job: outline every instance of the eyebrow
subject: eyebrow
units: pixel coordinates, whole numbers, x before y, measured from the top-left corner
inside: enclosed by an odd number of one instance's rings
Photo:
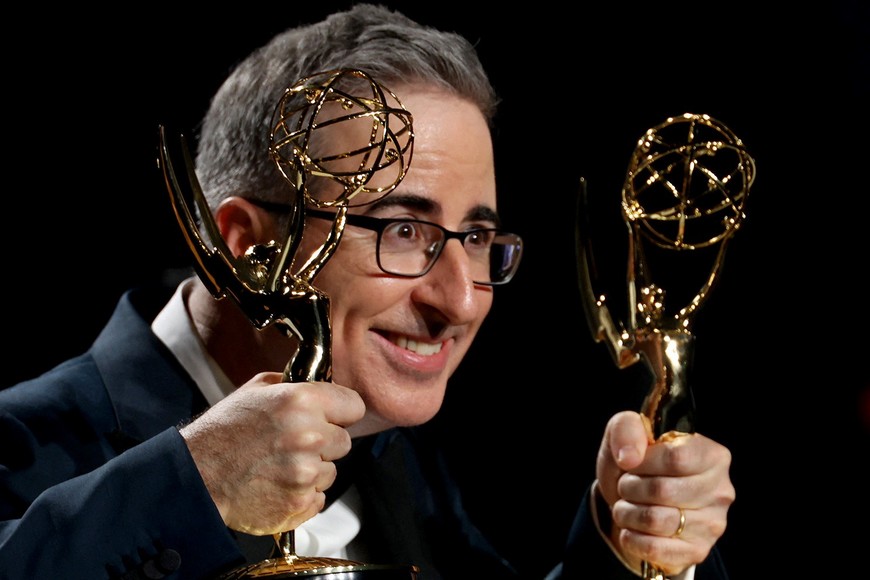
[[[413,194],[403,194],[391,193],[369,206],[375,210],[393,207],[402,207],[414,210],[428,215],[432,215],[439,208],[439,204],[430,198],[425,197]],[[488,221],[493,223],[497,227],[501,227],[501,221],[498,214],[493,208],[483,205],[479,205],[470,209],[463,218],[467,221]]]

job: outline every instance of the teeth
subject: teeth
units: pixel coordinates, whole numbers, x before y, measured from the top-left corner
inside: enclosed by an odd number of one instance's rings
[[[421,355],[427,356],[436,354],[440,352],[442,345],[441,341],[433,344],[420,342],[414,340],[410,340],[405,337],[399,337],[394,343],[401,347]]]

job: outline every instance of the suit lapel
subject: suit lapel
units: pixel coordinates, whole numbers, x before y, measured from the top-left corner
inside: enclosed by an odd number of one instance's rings
[[[119,431],[111,437],[127,447],[150,438],[164,430],[188,420],[207,408],[206,401],[187,373],[151,331],[150,322],[168,298],[168,294],[160,293],[157,297],[132,290],[122,297],[110,320],[89,350],[101,374],[118,419]]]

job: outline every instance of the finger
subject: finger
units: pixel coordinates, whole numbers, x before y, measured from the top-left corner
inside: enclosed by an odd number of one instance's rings
[[[686,511],[686,527],[680,535],[675,537],[675,529],[668,532],[664,536],[640,532],[631,528],[621,528],[618,539],[619,545],[627,555],[652,564],[666,572],[667,577],[681,572],[690,566],[704,561],[709,554],[716,540],[695,533],[698,523],[703,523],[705,516]],[[669,508],[674,512],[669,516],[672,524],[675,519],[679,524],[679,512],[674,508]]]
[[[331,424],[323,425],[324,435],[323,443],[319,447],[319,453],[320,457],[323,461],[332,462],[344,457],[350,452],[352,445],[352,439],[349,432],[343,427]]]
[[[630,529],[639,533],[669,538],[682,538],[687,536],[691,520],[694,516],[694,511],[671,506],[649,505],[639,505],[619,499],[613,506],[611,512],[614,523],[622,528]]]
[[[680,573],[689,567],[705,559],[708,552],[689,542],[673,538],[665,538],[641,533],[628,529],[621,529],[618,541],[623,550],[632,557],[643,561],[664,572],[666,579]]]
[[[699,473],[710,470],[726,471],[730,468],[731,458],[730,452],[727,448],[699,433],[689,433],[669,432],[664,435],[651,447],[647,454],[651,462],[660,466],[661,472],[674,475],[687,475]]]
[[[326,501],[324,492],[317,492],[307,495],[305,502],[296,502],[295,509],[287,510],[284,514],[284,518],[276,524],[267,529],[262,529],[255,535],[262,535],[279,533],[295,529],[322,511]],[[246,533],[253,533],[249,531]]]
[[[362,397],[355,390],[333,383],[325,383],[328,387],[334,403],[325,407],[325,417],[328,422],[344,427],[347,427],[357,422],[363,418],[366,409]]]
[[[295,513],[291,513],[279,528],[269,533],[277,533],[295,529],[322,511],[326,504],[326,495],[322,492],[317,492],[312,494],[307,509]]]
[[[620,476],[617,487],[620,496],[636,504],[655,504],[697,509],[712,505],[730,506],[734,499],[734,487],[729,478],[730,453],[726,448],[698,434],[680,436],[673,441],[653,444],[648,450],[644,462],[637,468]]]
[[[359,393],[346,387],[331,382],[301,382],[299,383],[286,383],[277,386],[281,391],[281,407],[288,413],[303,413],[317,417],[326,422],[345,427],[350,425],[361,419],[365,412],[365,405]]]
[[[607,424],[602,438],[596,463],[596,475],[602,496],[608,504],[612,504],[619,496],[617,489],[621,477],[627,470],[636,468],[643,460],[649,443],[643,420],[637,412],[624,411],[613,415]]]
[[[639,465],[644,459],[649,442],[646,427],[642,416],[635,412],[624,411],[612,416],[607,425],[603,442],[616,464],[623,470],[630,470]]]
[[[325,494],[309,488],[307,491],[289,491],[285,489],[279,492],[278,489],[268,484],[260,485],[253,484],[243,492],[247,499],[238,505],[238,509],[234,509],[225,516],[225,523],[232,529],[254,535],[267,535],[294,529],[321,511],[325,505]]]
[[[637,475],[656,475],[676,477],[696,475],[702,473],[716,463],[715,459],[711,458],[709,440],[705,440],[701,435],[695,434],[682,433],[666,440],[661,439],[647,448],[643,462],[630,471]]]
[[[320,472],[317,479],[314,483],[314,489],[318,492],[323,492],[333,485],[337,477],[337,469],[334,463],[329,461],[323,461],[321,467]]]

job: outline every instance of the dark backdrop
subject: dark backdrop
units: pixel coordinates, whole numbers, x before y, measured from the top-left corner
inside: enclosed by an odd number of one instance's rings
[[[494,313],[453,384],[439,422],[479,522],[530,573],[549,566],[590,477],[603,423],[617,409],[639,407],[646,383],[639,369],[616,370],[603,346],[591,341],[576,286],[573,232],[574,196],[580,176],[588,178],[600,225],[613,217],[617,235],[603,233],[596,246],[600,265],[618,282],[600,290],[619,294],[626,259],[618,213],[619,192],[634,143],[646,129],[683,112],[706,113],[730,126],[757,160],[757,178],[747,206],[747,220],[730,246],[719,284],[695,318],[696,350],[693,377],[701,431],[731,447],[737,496],[721,546],[736,580],[784,568],[791,575],[858,571],[867,542],[868,373],[866,368],[867,184],[868,10],[865,3],[840,1],[779,9],[741,1],[702,10],[697,3],[572,7],[546,1],[491,12],[462,3],[390,3],[423,22],[460,32],[475,42],[503,100],[495,136],[501,209],[507,225],[527,238],[526,260],[514,283],[498,290]],[[191,16],[152,3],[99,14],[66,8],[10,20],[18,41],[6,41],[5,145],[5,370],[0,387],[34,375],[88,348],[126,287],[151,282],[191,263],[175,226],[155,162],[158,123],[194,129],[213,92],[235,62],[288,25],[317,18],[349,2],[314,5],[261,3]]]

